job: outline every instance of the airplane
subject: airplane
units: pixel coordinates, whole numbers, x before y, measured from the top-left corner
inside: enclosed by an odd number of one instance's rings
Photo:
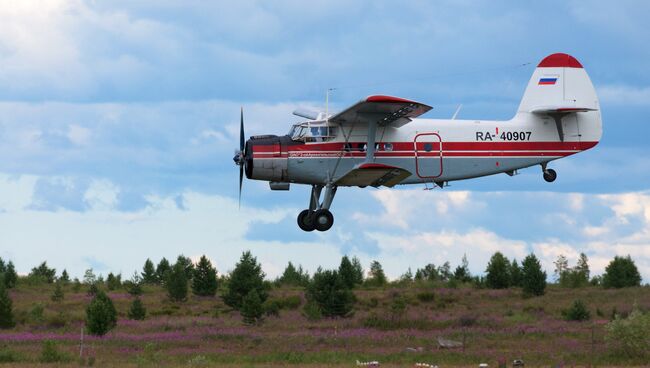
[[[548,166],[549,162],[590,149],[597,145],[602,135],[602,125],[598,96],[588,75],[578,59],[564,53],[555,53],[544,58],[535,68],[514,118],[506,121],[441,119],[415,119],[432,109],[429,105],[407,99],[383,95],[372,95],[334,115],[298,110],[293,113],[308,120],[293,125],[287,135],[256,135],[245,141],[243,111],[240,122],[240,146],[233,159],[240,169],[239,182],[240,203],[244,172],[248,179],[268,181],[271,190],[289,190],[291,183],[312,185],[308,208],[300,212],[297,218],[298,227],[305,231],[328,231],[335,221],[330,209],[338,187],[390,187],[409,184],[434,184],[442,188],[449,182],[503,173],[512,176],[520,169],[540,164],[543,178],[546,182],[554,182],[558,174]]]

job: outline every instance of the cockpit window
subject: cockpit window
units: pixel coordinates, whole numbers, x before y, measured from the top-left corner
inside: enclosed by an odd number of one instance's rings
[[[306,142],[320,142],[332,140],[337,136],[337,126],[325,125],[321,122],[320,124],[316,124],[309,122],[311,123],[305,123],[295,124],[290,130],[289,134],[293,140],[300,140]]]

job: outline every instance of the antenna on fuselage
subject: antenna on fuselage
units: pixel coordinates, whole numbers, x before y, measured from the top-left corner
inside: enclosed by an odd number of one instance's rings
[[[459,104],[456,110],[451,119],[452,120],[456,120],[456,118],[460,111],[463,105],[461,104]]]

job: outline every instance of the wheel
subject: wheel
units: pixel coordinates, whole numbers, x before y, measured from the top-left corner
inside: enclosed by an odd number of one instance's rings
[[[297,222],[299,227],[304,231],[309,232],[313,231],[315,228],[313,219],[314,219],[313,213],[310,211],[306,209],[306,210],[301,211],[297,218]]]
[[[312,217],[314,226],[316,230],[321,231],[325,231],[329,230],[332,226],[334,221],[334,217],[330,211],[326,209],[322,209],[314,212]]]
[[[551,169],[547,169],[543,174],[543,176],[544,180],[548,182],[552,182],[556,180],[557,176],[557,174],[555,170]]]

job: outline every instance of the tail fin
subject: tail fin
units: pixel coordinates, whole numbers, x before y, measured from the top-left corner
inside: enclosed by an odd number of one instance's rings
[[[533,113],[543,111],[568,111],[572,110],[579,111],[595,111],[599,109],[599,102],[594,88],[589,77],[580,62],[570,55],[563,53],[555,53],[544,58],[536,68],[529,82],[517,113]]]

